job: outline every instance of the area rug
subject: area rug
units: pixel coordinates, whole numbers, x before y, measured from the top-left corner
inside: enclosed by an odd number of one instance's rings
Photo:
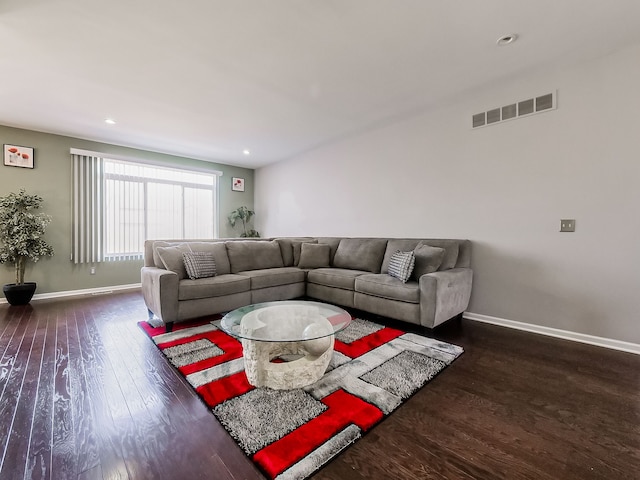
[[[164,327],[155,327],[146,322],[138,323],[173,365],[181,372],[241,448],[270,479],[302,479],[307,478],[387,416],[452,362],[464,351],[461,347],[380,325],[366,320],[356,319],[336,337],[333,357],[326,374],[317,382],[305,388],[286,391],[252,387],[248,382],[244,370],[241,342],[219,330],[219,320],[177,324],[172,333],[165,333]]]

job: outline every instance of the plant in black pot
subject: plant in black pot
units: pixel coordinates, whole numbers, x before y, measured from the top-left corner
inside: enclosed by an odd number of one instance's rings
[[[15,268],[16,281],[12,284],[4,284],[3,291],[8,302],[12,305],[24,305],[30,302],[36,288],[36,282],[24,282],[25,269],[28,261],[37,262],[41,257],[53,255],[53,248],[42,238],[45,232],[46,227],[51,221],[51,217],[43,213],[35,213],[40,207],[43,201],[40,196],[29,194],[22,188],[18,193],[12,193],[0,198],[0,263],[12,263]]]
[[[260,237],[259,232],[254,229],[247,229],[251,219],[255,215],[255,211],[249,210],[247,206],[242,206],[231,212],[228,216],[228,219],[232,227],[236,227],[235,226],[240,220],[242,223],[243,232],[241,232],[240,237],[246,238],[255,237]]]

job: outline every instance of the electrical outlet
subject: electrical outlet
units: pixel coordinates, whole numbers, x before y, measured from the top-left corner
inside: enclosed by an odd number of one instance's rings
[[[560,224],[560,232],[575,232],[575,219],[561,219]]]
[[[90,270],[90,275],[95,275],[96,273],[96,267],[91,267]]]

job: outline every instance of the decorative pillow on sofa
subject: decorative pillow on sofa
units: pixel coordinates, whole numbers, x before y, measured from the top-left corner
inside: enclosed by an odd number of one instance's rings
[[[404,283],[408,281],[414,269],[415,261],[414,251],[403,252],[398,249],[391,257],[389,262],[388,271],[389,275],[398,279]]]
[[[291,242],[292,246],[293,262],[293,266],[299,266],[300,259],[301,255],[301,249],[303,244],[317,244],[317,240],[313,239],[309,239],[311,240],[297,241],[295,240]]]
[[[295,265],[294,260],[293,244],[297,242],[298,244],[297,252],[299,261],[300,247],[300,242],[307,243],[315,243],[318,241],[310,237],[279,237],[274,239],[280,246],[283,262],[285,267],[290,267]]]
[[[300,259],[298,265],[299,268],[315,268],[330,267],[330,256],[331,250],[330,246],[326,244],[302,243],[301,248]]]
[[[162,268],[167,269],[164,263],[160,257],[158,250],[158,248],[170,247],[180,245],[180,243],[171,242],[163,241],[154,241],[152,246],[153,258],[154,265],[158,268]]]
[[[191,280],[216,276],[216,266],[213,254],[209,252],[185,252],[183,256],[184,265],[188,276]]]
[[[413,273],[414,278],[418,279],[423,275],[437,271],[443,260],[445,253],[445,249],[422,244],[417,246],[413,251],[415,258],[415,265]]]
[[[165,269],[173,272],[177,274],[180,280],[187,278],[183,257],[183,249],[179,246],[168,246],[166,247],[159,247],[156,249],[157,253],[163,264]]]
[[[216,276],[231,273],[229,259],[226,246],[224,241],[213,241],[205,242],[191,241],[184,244],[183,252],[204,252],[212,254],[215,263],[216,271]]]
[[[444,256],[438,270],[443,271],[455,268],[459,253],[459,245],[456,241],[448,240],[430,240],[426,241],[422,241],[418,246],[423,245],[427,245],[431,247],[440,248],[444,249]]]

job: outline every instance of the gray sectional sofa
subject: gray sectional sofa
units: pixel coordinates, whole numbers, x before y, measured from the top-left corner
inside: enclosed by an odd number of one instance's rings
[[[471,243],[467,240],[437,239],[305,237],[300,238],[187,240],[161,241],[147,240],[145,244],[144,263],[141,274],[143,296],[150,313],[162,320],[169,331],[175,322],[228,311],[254,303],[291,299],[305,296],[332,304],[349,307],[432,328],[465,311],[468,305],[472,288]],[[208,252],[215,262],[216,276],[190,279],[184,266],[183,253]],[[395,251],[415,251],[416,264],[413,275],[405,282],[389,274],[389,263]]]

